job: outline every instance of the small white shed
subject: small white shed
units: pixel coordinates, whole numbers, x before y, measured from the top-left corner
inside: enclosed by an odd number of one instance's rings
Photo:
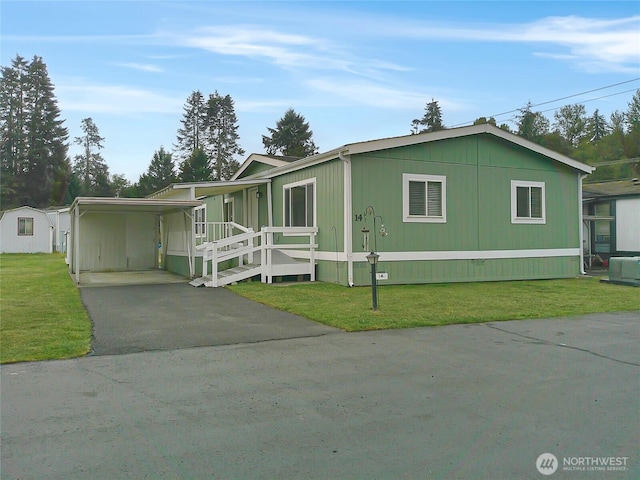
[[[77,197],[70,208],[70,232],[67,250],[67,261],[70,271],[75,277],[76,283],[80,283],[80,272],[114,272],[151,270],[159,268],[159,255],[158,246],[167,235],[166,229],[169,224],[180,231],[171,233],[185,238],[185,245],[189,246],[193,245],[193,208],[203,205],[201,200],[178,200],[126,198]],[[193,265],[195,255],[193,249],[188,248],[189,265]],[[179,222],[168,222],[167,217],[183,219]]]
[[[3,212],[0,222],[0,253],[51,253],[53,250],[54,227],[45,211],[26,206],[22,206],[14,209]]]

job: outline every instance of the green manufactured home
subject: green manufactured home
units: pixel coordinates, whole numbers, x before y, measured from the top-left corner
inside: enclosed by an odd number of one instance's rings
[[[258,264],[267,258],[261,246],[279,247],[286,256],[312,265],[311,278],[348,285],[369,285],[370,271],[366,256],[372,250],[380,255],[378,271],[386,274],[383,284],[483,281],[574,277],[582,272],[581,181],[593,168],[488,124],[349,144],[302,160],[251,154],[230,181],[171,185],[151,197],[204,201],[205,206],[194,213],[194,248],[203,252],[193,268],[197,275],[220,271],[246,263],[258,267],[247,274],[259,272]],[[215,241],[225,238],[223,251],[244,243],[253,250],[243,257],[215,256],[219,265],[208,267],[210,260],[203,247],[213,236]],[[166,268],[188,274],[184,255],[178,251],[166,251]],[[225,230],[215,235],[213,229]]]

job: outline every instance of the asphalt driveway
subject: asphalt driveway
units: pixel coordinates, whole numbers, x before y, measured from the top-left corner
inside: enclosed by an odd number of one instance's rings
[[[112,286],[81,288],[80,293],[93,324],[92,355],[108,355],[160,350],[248,343],[264,341],[317,336],[339,331],[295,315],[279,311],[236,295],[224,288],[195,288],[185,283],[169,284]]]

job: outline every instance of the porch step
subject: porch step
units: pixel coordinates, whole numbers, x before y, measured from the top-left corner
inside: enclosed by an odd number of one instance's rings
[[[206,282],[211,281],[211,276],[206,276],[208,277],[204,277],[196,278],[189,282],[189,285],[196,287],[204,286]]]

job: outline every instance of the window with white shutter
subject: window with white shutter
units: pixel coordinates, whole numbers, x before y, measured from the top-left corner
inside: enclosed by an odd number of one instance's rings
[[[403,222],[429,222],[442,223],[446,222],[446,177],[444,176],[413,174],[403,174]]]

